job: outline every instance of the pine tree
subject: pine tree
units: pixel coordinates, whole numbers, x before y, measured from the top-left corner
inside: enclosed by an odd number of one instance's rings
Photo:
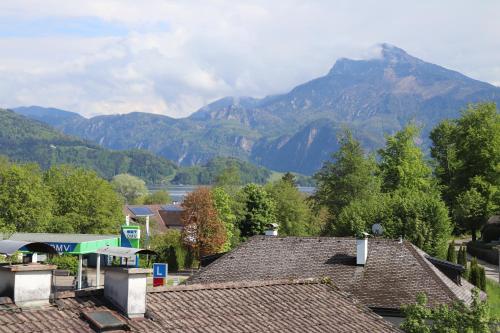
[[[449,245],[447,255],[447,261],[454,263],[457,263],[457,254],[455,248],[455,244],[453,240]]]

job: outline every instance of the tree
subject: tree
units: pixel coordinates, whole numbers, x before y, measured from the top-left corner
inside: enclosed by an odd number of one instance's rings
[[[264,234],[267,225],[276,223],[276,203],[263,187],[255,184],[248,184],[240,191],[240,200],[243,204],[243,207],[239,217],[239,226],[242,237],[249,237],[255,235]]]
[[[294,187],[297,186],[297,181],[295,175],[290,172],[286,172],[282,177],[281,180],[289,184]]]
[[[209,188],[201,187],[187,195],[182,204],[184,210],[182,214],[183,229],[182,234],[183,242],[194,251],[198,259],[202,256],[208,255],[220,252],[226,242],[226,231],[223,224],[218,217],[212,194]]]
[[[281,179],[283,180],[268,184],[265,189],[276,204],[276,221],[279,225],[279,234],[283,236],[303,236],[308,235],[308,224],[311,222],[312,214],[311,210],[307,204],[304,195],[300,193],[293,183],[286,179]]]
[[[126,203],[131,204],[138,198],[147,194],[147,189],[144,181],[137,177],[133,176],[129,174],[120,174],[113,177],[112,184],[115,191],[122,195],[125,199]]]
[[[471,230],[472,236],[472,240],[476,242],[477,232],[485,222],[488,217],[485,213],[484,207],[486,203],[484,199],[478,191],[473,188],[462,193],[457,197],[454,212],[454,217],[458,224],[466,230]]]
[[[313,199],[317,204],[328,208],[331,216],[330,224],[334,224],[342,209],[355,200],[367,200],[379,193],[380,185],[379,179],[375,175],[377,168],[375,161],[373,157],[366,157],[364,152],[359,142],[353,138],[350,131],[345,130],[340,139],[340,147],[338,151],[331,156],[331,160],[324,163],[322,167],[314,176],[317,186]]]
[[[478,263],[477,258],[474,257],[471,261],[469,274],[468,279],[470,283],[474,285],[480,289],[484,291],[486,290],[486,277],[484,267],[480,266]]]
[[[221,171],[217,176],[215,182],[216,187],[219,187],[223,189],[231,195],[235,195],[242,183],[239,169],[236,164],[232,164]]]
[[[382,190],[389,196],[387,200],[390,204],[392,216],[390,214],[384,226],[387,233],[401,232],[402,237],[409,239],[415,244],[433,255],[445,258],[447,243],[451,230],[450,222],[447,208],[441,198],[439,188],[432,176],[431,169],[425,160],[422,151],[415,143],[420,132],[414,125],[410,125],[387,139],[386,146],[379,150],[380,158],[379,168],[382,179]]]
[[[239,233],[236,232],[236,215],[234,214],[232,209],[233,203],[232,204],[233,199],[225,192],[223,188],[219,187],[212,188],[212,194],[214,202],[215,207],[217,211],[218,217],[223,224],[225,229],[226,235],[226,241],[222,249],[224,251],[229,251],[232,247],[238,243]]]
[[[485,333],[490,332],[488,324],[489,322],[489,316],[488,305],[484,302],[480,300],[478,289],[472,289],[472,301],[469,307],[462,302],[458,302],[451,305],[444,304],[431,308],[427,305],[427,299],[426,295],[422,293],[417,296],[417,303],[402,307],[405,319],[401,326],[404,331],[408,333],[455,332],[464,332]]]
[[[168,229],[165,233],[154,235],[151,240],[151,247],[154,251],[158,253],[156,260],[159,262],[165,262],[169,264],[169,270],[173,271],[177,271],[179,268],[183,268],[185,265],[185,255],[186,251],[183,245],[181,233],[179,230],[172,229]]]
[[[393,136],[387,137],[385,148],[379,150],[380,160],[379,168],[382,179],[382,188],[384,192],[391,192],[399,189],[427,191],[433,188],[432,170],[424,160],[422,151],[415,143],[419,133],[419,129],[415,125],[410,125],[398,132]]]
[[[436,174],[443,189],[443,196],[452,212],[458,225],[463,230],[471,231],[474,239],[477,231],[491,214],[498,212],[500,204],[500,116],[494,103],[482,103],[484,104],[471,105],[463,111],[459,119],[441,122],[431,133],[433,143],[431,154],[437,163]]]
[[[159,190],[151,193],[145,196],[143,200],[142,199],[143,204],[147,205],[160,204],[167,204],[171,202],[172,201],[170,196],[168,192],[164,190]]]
[[[0,169],[0,228],[5,232],[45,232],[52,217],[52,210],[54,203],[53,198],[47,186],[44,184],[41,172],[38,166],[34,164],[17,165],[15,164],[5,164]]]
[[[64,165],[50,168],[44,175],[44,179],[55,202],[53,210],[54,219],[49,227],[49,232],[86,233],[114,233],[118,231],[123,219],[122,207],[123,203],[121,199],[113,189],[110,183],[98,176],[95,172],[71,166]]]
[[[453,263],[457,263],[457,254],[455,248],[455,244],[453,240],[449,245],[448,247],[447,258],[446,260]]]

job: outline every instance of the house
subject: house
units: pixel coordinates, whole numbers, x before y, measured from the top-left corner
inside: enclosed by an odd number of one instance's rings
[[[169,229],[182,229],[182,224],[181,217],[183,210],[181,206],[177,204],[160,205],[157,204],[153,205],[124,205],[123,210],[124,216],[128,215],[132,221],[137,222],[142,218],[149,216],[152,229],[156,232],[162,233]]]
[[[182,219],[182,214],[184,210],[180,205],[176,204],[166,205],[162,206],[162,208],[159,212],[160,216],[163,221],[164,225],[168,228],[176,229],[181,230],[183,226]]]
[[[500,215],[494,215],[492,216],[491,216],[483,227],[481,231],[481,237],[483,241],[488,242],[500,241]]]
[[[471,302],[471,293],[472,285],[459,276],[464,267],[431,257],[407,241],[392,240],[379,238],[364,239],[328,237],[283,237],[255,236],[202,269],[190,278],[186,283],[204,284],[245,281],[262,281],[276,279],[319,278],[329,278],[334,285],[357,298],[364,304],[387,319],[397,323],[401,321],[401,306],[415,302],[418,293],[423,292],[427,294],[431,306],[442,304],[450,304],[457,301]]]
[[[150,270],[135,268],[111,268],[107,270],[104,289],[58,294],[49,302],[51,273],[53,266],[39,265],[23,266],[0,266],[0,274],[12,275],[13,287],[19,296],[0,297],[0,332],[34,333],[43,332],[63,333],[70,332],[241,332],[401,332],[398,328],[387,322],[351,297],[340,291],[328,282],[308,279],[304,280],[290,280],[243,282],[232,282],[212,284],[180,286],[150,290],[146,289],[146,275]],[[29,271],[31,275],[39,276],[36,286],[25,284],[20,276]],[[35,287],[39,292],[33,292]]]

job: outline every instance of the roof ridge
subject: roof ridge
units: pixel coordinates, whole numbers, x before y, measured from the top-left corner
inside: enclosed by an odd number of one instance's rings
[[[436,272],[430,265],[432,265],[417,249],[415,245],[408,241],[405,241],[404,244],[410,251],[415,258],[420,262],[422,267],[427,271],[431,273],[434,279],[437,283],[442,285],[450,298],[454,301],[459,298],[457,296],[451,289],[441,278]],[[427,254],[424,250],[419,249],[422,253]],[[449,280],[453,283],[455,282]]]
[[[331,283],[329,279],[323,278],[301,278],[299,279],[288,279],[262,280],[235,281],[229,282],[221,282],[204,284],[200,283],[185,285],[178,285],[176,286],[148,289],[148,293],[176,292],[183,291],[210,290],[225,289],[240,289],[262,287],[280,285],[290,285],[313,284],[322,284],[331,286],[333,290],[339,289]]]

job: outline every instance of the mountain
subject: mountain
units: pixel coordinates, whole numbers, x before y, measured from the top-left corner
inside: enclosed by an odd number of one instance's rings
[[[141,113],[96,117],[89,119],[71,119],[54,125],[63,132],[96,142],[113,149],[143,148],[184,165],[202,164],[216,156],[229,156],[248,160],[278,171],[292,171],[310,174],[319,168],[323,160],[337,148],[337,136],[340,129],[348,126],[367,149],[376,149],[384,143],[384,135],[393,133],[412,121],[422,126],[422,141],[424,146],[428,146],[428,133],[441,119],[457,117],[466,104],[487,101],[500,102],[500,88],[467,77],[459,73],[419,59],[394,46],[382,43],[379,57],[366,60],[339,59],[325,76],[310,81],[296,87],[287,93],[258,99],[249,97],[225,97],[202,108],[187,118],[175,119],[164,116]]]
[[[45,123],[52,126],[58,126],[69,123],[73,121],[84,119],[82,116],[77,113],[58,109],[54,108],[49,108],[37,106],[31,106],[27,107],[20,107],[12,109],[14,111],[19,114],[23,115],[29,118],[44,122]]]
[[[139,150],[113,151],[68,135],[63,134],[43,123],[23,116],[8,110],[0,109],[0,154],[7,156],[11,160],[17,162],[35,162],[45,169],[58,164],[70,164],[95,170],[103,177],[109,179],[120,173],[129,173],[142,178],[149,183],[159,183],[168,178],[172,178],[178,167],[174,163],[146,151]]]

